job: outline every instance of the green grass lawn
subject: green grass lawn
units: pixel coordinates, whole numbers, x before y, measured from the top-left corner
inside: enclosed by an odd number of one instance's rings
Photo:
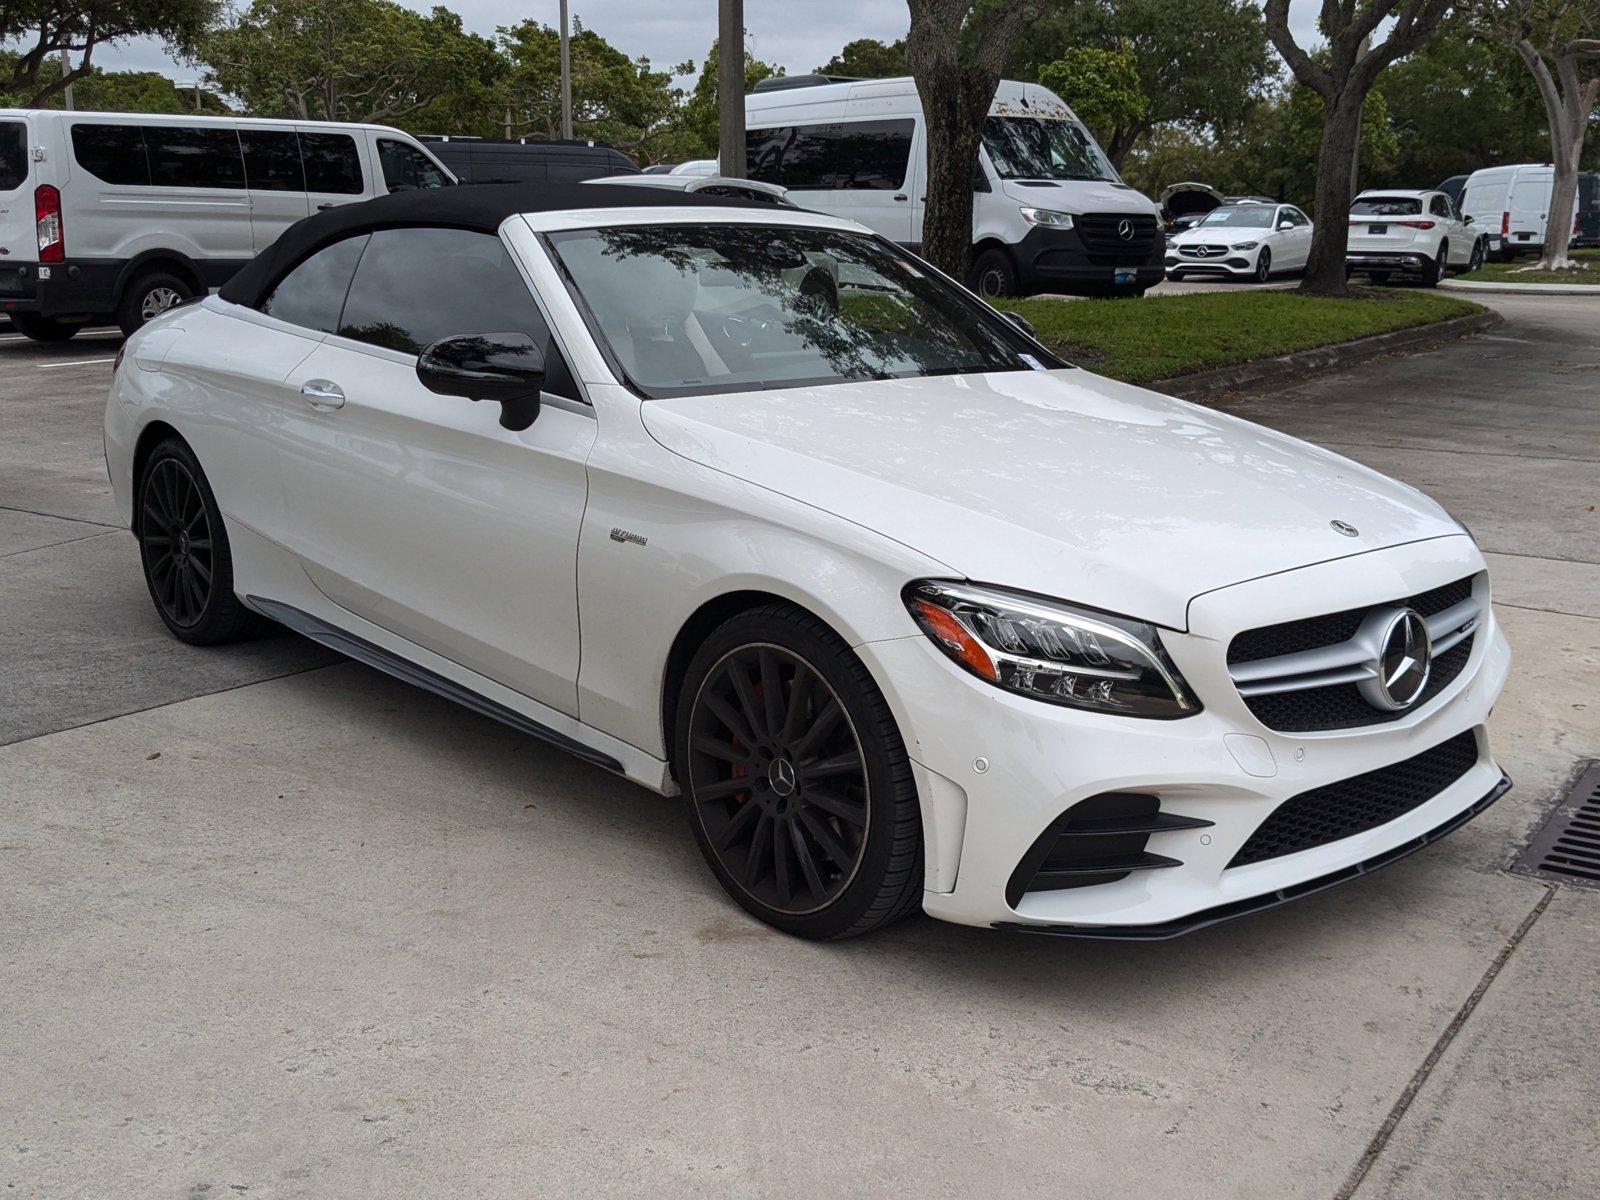
[[[1485,311],[1480,305],[1428,290],[1374,289],[1352,299],[1310,298],[1286,291],[1220,292],[1114,300],[1080,300],[1030,299],[1001,301],[1000,307],[1019,313],[1032,323],[1042,341],[1067,360],[1101,374],[1131,382],[1147,382],[1356,339],[1361,337]]]
[[[1533,283],[1569,283],[1600,285],[1600,248],[1571,251],[1570,257],[1587,265],[1586,269],[1576,269],[1553,272],[1525,270],[1536,260],[1525,258],[1508,263],[1487,263],[1477,271],[1461,276],[1464,281],[1479,282]]]

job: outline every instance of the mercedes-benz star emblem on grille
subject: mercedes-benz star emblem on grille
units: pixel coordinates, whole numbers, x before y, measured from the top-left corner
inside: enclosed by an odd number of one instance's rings
[[[1349,537],[1355,537],[1359,536],[1359,530],[1354,526],[1341,520],[1332,520],[1330,523],[1331,528],[1343,535]]]
[[[1192,253],[1199,257],[1204,257],[1208,256],[1210,252],[1209,247],[1202,245],[1193,248]]]
[[[1358,684],[1364,698],[1376,708],[1387,711],[1402,711],[1414,705],[1421,696],[1430,675],[1432,658],[1431,638],[1425,621],[1414,609],[1382,609],[1368,617],[1366,627],[1375,644],[1375,658],[1369,665],[1373,674]]]
[[[1118,224],[1117,231],[1120,238],[1125,241],[1131,241],[1134,235],[1134,226],[1131,220],[1123,219]]]

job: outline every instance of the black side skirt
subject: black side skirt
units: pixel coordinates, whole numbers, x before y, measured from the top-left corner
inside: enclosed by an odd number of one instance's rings
[[[1146,925],[1106,926],[1037,925],[1016,922],[993,922],[993,928],[1060,937],[1102,940],[1151,941],[1167,940],[1226,921],[1269,909],[1357,878],[1410,855],[1445,836],[1483,812],[1512,787],[1509,777],[1503,776],[1488,794],[1441,825],[1377,856],[1332,873],[1267,893],[1211,908],[1168,922]]]
[[[548,743],[591,763],[620,774],[624,771],[620,761],[541,724],[503,705],[355,635],[335,627],[308,613],[283,603],[256,596],[246,596],[247,603],[265,616],[318,643],[383,672]]]

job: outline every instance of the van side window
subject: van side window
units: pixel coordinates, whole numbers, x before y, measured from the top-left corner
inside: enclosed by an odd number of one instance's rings
[[[360,194],[363,190],[361,166],[354,139],[350,135],[300,132],[299,137],[305,173],[306,190],[310,192],[341,194]]]
[[[260,311],[285,322],[328,333],[335,331],[358,262],[370,236],[364,234],[340,241],[316,253],[294,268],[279,281],[261,305]]]
[[[380,138],[377,143],[379,159],[387,190],[391,192],[446,186],[451,182],[432,160],[412,146],[392,139]]]
[[[527,334],[546,349],[546,391],[579,399],[569,371],[551,341],[548,329],[524,279],[497,236],[470,231],[439,228],[401,228],[374,232],[355,274],[337,331],[340,336],[414,355],[433,342],[450,336],[515,332]]]
[[[71,132],[74,154],[77,163],[93,176],[108,184],[149,186],[151,179],[141,127],[130,125],[86,123],[73,125]]]
[[[22,186],[28,177],[26,126],[20,122],[0,122],[0,192],[12,191]]]
[[[244,185],[244,167],[237,133],[233,128],[150,125],[142,128],[152,184],[158,187],[192,187],[226,189],[242,189]]]
[[[247,186],[255,191],[306,191],[305,181],[297,135],[292,131],[241,129],[239,133],[242,148]]]
[[[914,124],[910,119],[828,123],[750,131],[747,137],[747,177],[795,189],[852,189],[897,190],[905,185]]]

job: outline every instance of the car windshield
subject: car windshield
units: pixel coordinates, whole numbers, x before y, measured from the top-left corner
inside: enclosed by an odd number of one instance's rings
[[[1001,179],[1039,179],[1119,182],[1116,172],[1084,127],[1069,120],[1028,117],[989,117],[984,126],[982,143]]]
[[[1274,210],[1269,206],[1250,205],[1252,206],[1221,207],[1206,215],[1200,224],[1206,227],[1222,226],[1252,228],[1266,228],[1272,226]]]
[[[22,186],[27,179],[28,171],[26,155],[26,128],[21,122],[0,122],[0,192],[12,191]]]
[[[868,235],[757,224],[661,224],[581,230],[548,235],[591,319],[591,327],[635,390],[653,398],[782,387],[1064,366],[1002,317],[923,268],[892,244]]]
[[[1352,205],[1349,213],[1356,216],[1402,216],[1419,215],[1422,211],[1421,200],[1414,198],[1373,197],[1357,199]]]

